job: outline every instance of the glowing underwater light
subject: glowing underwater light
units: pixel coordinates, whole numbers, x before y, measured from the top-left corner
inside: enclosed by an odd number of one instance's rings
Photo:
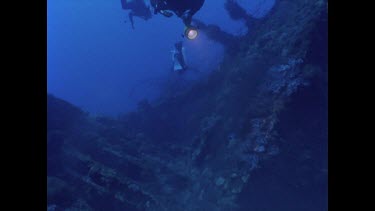
[[[197,29],[196,29],[192,27],[187,27],[185,30],[185,35],[189,40],[193,40],[194,39],[198,36],[198,32]]]

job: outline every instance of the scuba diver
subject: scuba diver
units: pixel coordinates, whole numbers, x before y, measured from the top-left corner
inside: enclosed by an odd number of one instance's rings
[[[172,51],[173,66],[173,70],[177,72],[182,73],[187,69],[186,60],[185,62],[184,48],[182,44],[182,41],[175,43],[175,50]]]
[[[200,10],[203,5],[205,0],[150,0],[151,5],[154,9],[154,14],[160,13],[165,16],[170,18],[173,14],[171,13],[174,12],[178,17],[182,19],[184,24],[186,28],[185,31],[185,35],[190,39],[194,39],[197,35],[197,31],[191,24],[193,15],[198,11]]]
[[[147,20],[151,18],[152,16],[152,14],[149,6],[147,6],[145,0],[121,0],[122,8],[122,9],[127,10],[131,10],[129,14],[129,19],[131,23],[132,27],[133,30],[134,28],[134,22],[133,18],[134,16],[139,17],[145,20]]]

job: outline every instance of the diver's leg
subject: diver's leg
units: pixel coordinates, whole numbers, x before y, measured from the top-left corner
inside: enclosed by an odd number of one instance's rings
[[[181,52],[180,59],[180,63],[183,68],[183,69],[187,69],[187,66],[184,58]]]
[[[133,12],[130,12],[129,15],[129,19],[131,23],[132,27],[132,29],[136,29],[134,27]]]
[[[127,9],[131,9],[131,3],[130,3],[126,0],[121,0],[122,8],[122,9],[126,10]]]

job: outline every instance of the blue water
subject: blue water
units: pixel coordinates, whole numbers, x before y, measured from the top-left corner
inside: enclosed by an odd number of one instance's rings
[[[163,84],[170,76],[172,64],[172,58],[171,51],[175,42],[183,40],[186,48],[187,59],[189,66],[200,74],[181,76],[190,81],[204,76],[219,65],[223,56],[224,50],[220,44],[210,40],[202,33],[195,41],[189,41],[181,37],[184,27],[182,21],[176,17],[166,18],[160,14],[147,21],[135,17],[135,31],[131,27],[128,18],[128,11],[122,10],[120,0],[47,0],[47,72],[47,91],[78,106],[94,115],[106,115],[115,116],[135,109],[138,102],[143,99],[155,100],[160,96]],[[201,9],[194,17],[208,24],[216,24],[223,30],[235,35],[241,35],[252,29],[247,29],[242,21],[232,20],[224,9],[224,0],[207,0]],[[268,12],[272,7],[274,0],[238,0],[237,2],[246,9],[248,13],[259,18]]]

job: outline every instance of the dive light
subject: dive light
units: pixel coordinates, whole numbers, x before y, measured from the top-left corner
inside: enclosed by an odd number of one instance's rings
[[[197,28],[191,26],[187,26],[185,29],[185,32],[184,33],[186,37],[190,40],[191,40],[195,39],[198,35],[198,31]]]

